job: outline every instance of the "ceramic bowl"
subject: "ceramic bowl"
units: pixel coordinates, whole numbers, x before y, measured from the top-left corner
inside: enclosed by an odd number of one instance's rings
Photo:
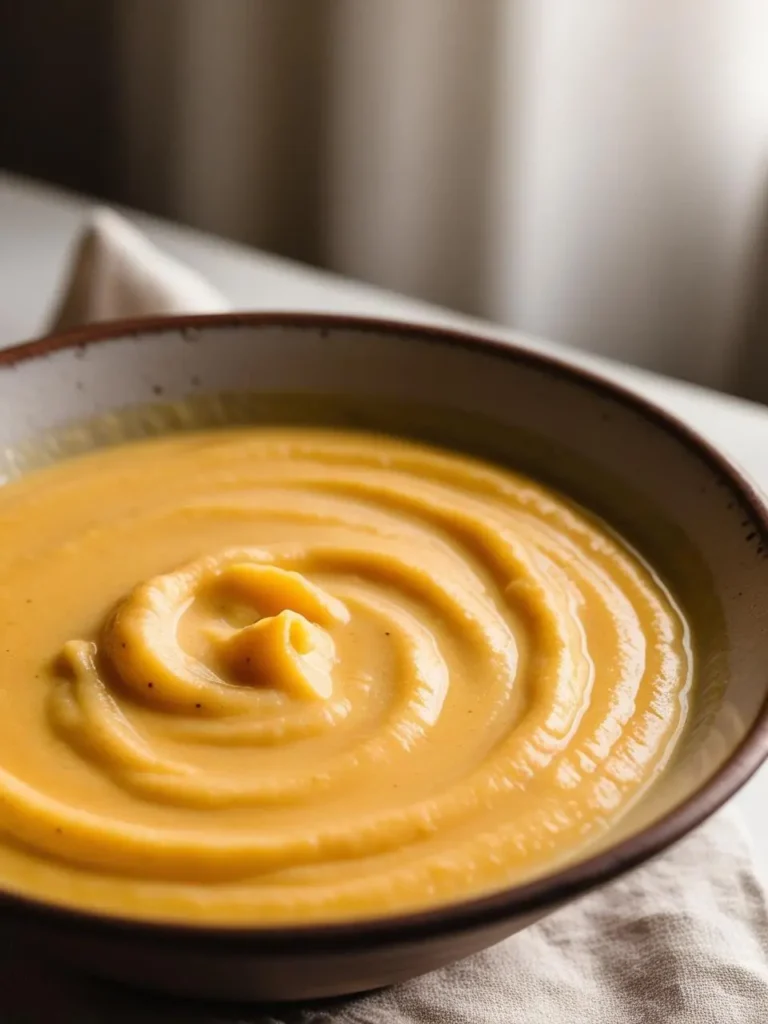
[[[484,897],[418,913],[323,926],[224,928],[150,924],[62,909],[5,893],[0,898],[0,933],[96,974],[185,995],[274,1000],[330,996],[378,987],[430,971],[506,938],[557,907],[657,855],[713,813],[747,780],[768,754],[768,624],[768,511],[763,500],[731,464],[690,430],[640,398],[564,362],[501,343],[406,324],[304,314],[222,315],[98,325],[0,352],[0,446],[24,453],[12,465],[31,464],[67,450],[115,440],[113,411],[127,407],[162,406],[158,413],[139,418],[155,430],[184,426],[189,419],[181,410],[196,407],[210,423],[223,415],[242,420],[270,407],[270,395],[294,394],[294,416],[311,423],[323,410],[345,426],[388,428],[392,408],[398,408],[398,431],[505,460],[561,488],[613,524],[669,580],[689,616],[700,656],[695,714],[671,768],[601,848],[558,873]],[[89,429],[62,429],[89,419]]]

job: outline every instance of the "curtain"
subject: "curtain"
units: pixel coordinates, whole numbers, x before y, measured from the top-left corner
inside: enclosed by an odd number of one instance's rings
[[[768,248],[764,208],[768,146],[768,0],[358,0],[127,0],[119,5],[117,75],[121,189],[126,200],[210,230],[571,345],[712,385],[736,388],[768,401]]]

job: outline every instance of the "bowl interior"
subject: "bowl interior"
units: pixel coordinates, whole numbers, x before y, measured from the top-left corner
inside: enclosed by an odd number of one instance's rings
[[[715,453],[656,411],[613,387],[546,359],[500,345],[472,344],[441,333],[400,326],[286,315],[189,319],[133,329],[93,328],[91,336],[106,338],[97,344],[37,344],[24,353],[0,353],[0,470],[8,478],[49,459],[134,437],[216,423],[258,420],[327,423],[405,434],[505,462],[562,489],[622,533],[666,580],[687,613],[698,658],[693,715],[671,768],[621,825],[622,834],[634,833],[699,791],[733,755],[760,716],[768,691],[768,622],[763,601],[768,588],[768,540],[762,504]],[[755,747],[729,779],[719,781],[723,797],[756,762]]]

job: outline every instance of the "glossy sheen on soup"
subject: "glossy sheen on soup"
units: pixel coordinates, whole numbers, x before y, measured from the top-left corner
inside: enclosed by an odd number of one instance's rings
[[[38,471],[0,490],[0,886],[72,905],[143,917],[238,923],[327,921],[434,906],[530,879],[584,854],[663,770],[684,724],[693,666],[685,621],[663,584],[619,538],[564,498],[519,475],[469,458],[381,436],[328,431],[254,428],[194,433],[114,448]]]

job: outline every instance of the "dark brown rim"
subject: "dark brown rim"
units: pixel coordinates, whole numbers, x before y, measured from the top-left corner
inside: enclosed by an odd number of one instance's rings
[[[744,785],[768,757],[768,696],[750,730],[729,759],[701,789],[660,820],[608,850],[554,874],[491,895],[420,912],[337,923],[271,927],[202,925],[124,918],[58,906],[11,893],[0,893],[0,906],[26,912],[51,921],[101,931],[105,929],[165,942],[242,944],[251,952],[328,950],[347,947],[374,948],[396,941],[418,942],[435,935],[493,925],[506,919],[552,908],[609,881],[667,849],[714,813]],[[763,548],[768,548],[768,506],[742,472],[699,434],[672,415],[624,387],[565,360],[500,339],[439,327],[386,319],[307,313],[255,312],[142,318],[114,321],[77,328],[0,351],[0,369],[62,350],[121,338],[215,327],[289,327],[320,330],[355,330],[362,333],[397,333],[421,342],[481,351],[496,358],[516,362],[588,389],[631,410],[677,438],[729,488],[750,520]]]

